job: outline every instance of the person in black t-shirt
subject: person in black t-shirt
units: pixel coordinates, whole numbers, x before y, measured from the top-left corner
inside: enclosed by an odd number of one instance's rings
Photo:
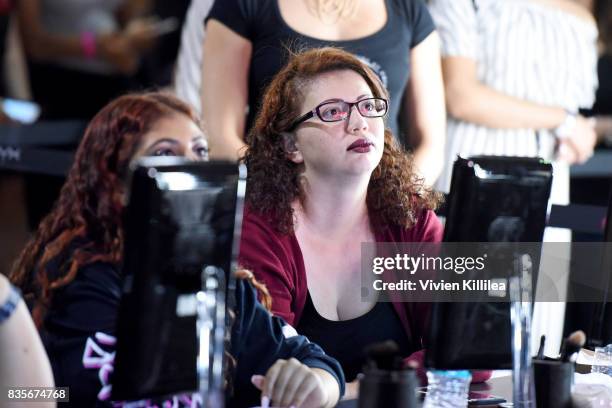
[[[207,144],[192,109],[171,95],[160,93],[122,96],[103,108],[92,120],[78,149],[74,163],[54,209],[42,222],[34,237],[24,249],[11,274],[12,280],[21,287],[27,299],[31,302],[33,318],[41,330],[44,343],[51,362],[57,386],[70,386],[70,404],[77,407],[96,406],[113,406],[110,397],[115,345],[115,326],[120,298],[123,233],[122,221],[125,205],[125,181],[130,163],[142,156],[184,156],[193,160],[206,160],[208,156]],[[237,363],[231,379],[235,395],[229,396],[232,407],[252,406],[260,403],[264,406],[271,401],[277,406],[333,407],[343,393],[344,379],[340,365],[319,347],[296,333],[280,319],[272,317],[257,300],[254,289],[245,281],[239,281],[235,294],[237,307],[229,352]],[[162,402],[163,406],[194,406],[193,396],[181,395]]]
[[[265,88],[272,78],[285,64],[291,51],[330,46],[339,47],[356,55],[374,70],[390,93],[389,126],[405,147],[414,148],[416,165],[428,183],[433,183],[442,167],[446,116],[440,62],[438,38],[431,18],[422,0],[405,0],[347,1],[343,7],[326,9],[323,0],[226,0],[215,2],[207,19],[203,61],[202,112],[210,133],[211,157],[235,159],[244,145],[243,138],[253,124]]]

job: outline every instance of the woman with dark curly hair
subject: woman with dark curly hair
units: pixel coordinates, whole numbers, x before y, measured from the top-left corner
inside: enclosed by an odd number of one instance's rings
[[[244,159],[248,168],[247,207],[243,223],[240,262],[266,284],[273,298],[272,310],[341,362],[348,382],[354,380],[364,363],[363,348],[370,344],[390,339],[396,342],[405,356],[421,350],[428,307],[424,304],[361,302],[361,244],[369,242],[436,242],[442,239],[442,227],[433,210],[439,202],[439,196],[424,186],[416,174],[411,156],[399,147],[385,121],[388,95],[375,74],[363,63],[351,54],[335,48],[321,48],[295,55],[273,80],[265,92],[261,109],[249,136]]]
[[[44,220],[14,266],[11,277],[31,303],[34,319],[41,331],[46,350],[49,355],[57,386],[70,386],[70,405],[75,406],[111,406],[109,376],[113,369],[115,339],[114,333],[121,292],[121,268],[124,239],[122,218],[125,210],[126,178],[131,163],[143,156],[184,156],[192,160],[207,160],[208,148],[196,116],[190,108],[173,96],[160,93],[125,95],[105,106],[92,120],[78,149],[74,163],[54,209]],[[258,403],[263,389],[262,405],[266,405],[266,397],[271,397],[278,405],[311,407],[334,406],[341,394],[344,381],[339,364],[302,336],[289,336],[280,319],[272,317],[257,300],[252,284],[239,279],[235,293],[236,307],[229,350],[236,363],[231,378],[235,392],[228,406],[252,406]],[[158,405],[194,406],[190,397],[182,396]],[[251,274],[243,271],[239,276],[255,284]]]

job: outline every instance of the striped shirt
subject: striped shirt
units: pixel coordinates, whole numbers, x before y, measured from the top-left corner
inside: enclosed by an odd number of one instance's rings
[[[182,30],[181,43],[177,60],[174,85],[174,89],[177,96],[186,102],[192,105],[198,114],[201,114],[201,102],[200,98],[201,78],[201,74],[203,59],[203,42],[205,37],[204,24],[204,20],[208,14],[215,0],[192,0],[186,15],[185,23]]]
[[[571,112],[577,112],[579,108],[588,108],[592,106],[597,85],[596,56],[597,30],[595,24],[561,9],[528,0],[431,0],[430,10],[441,39],[443,57],[456,56],[470,58],[476,61],[478,80],[488,87],[514,97],[545,105],[562,107]],[[445,168],[436,185],[440,191],[449,191],[452,165],[457,155],[468,156],[477,154],[540,157],[550,160],[554,159],[554,138],[550,130],[522,129],[496,129],[458,120],[451,117],[448,122]],[[569,176],[568,167],[555,162],[555,181],[565,184],[562,202],[568,199]]]

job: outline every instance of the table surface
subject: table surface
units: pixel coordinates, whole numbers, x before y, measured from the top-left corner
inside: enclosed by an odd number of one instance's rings
[[[512,376],[503,376],[501,377],[493,378],[484,383],[470,385],[470,391],[481,392],[504,398],[510,403],[512,400]],[[357,400],[353,399],[354,400],[345,400],[340,402],[337,406],[337,408],[357,408]],[[499,407],[496,403],[495,405],[477,405],[481,408],[488,408]]]

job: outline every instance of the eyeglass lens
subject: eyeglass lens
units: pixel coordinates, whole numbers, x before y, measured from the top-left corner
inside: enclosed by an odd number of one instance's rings
[[[318,107],[317,111],[321,120],[331,122],[344,120],[348,117],[351,107],[356,104],[360,114],[365,117],[378,117],[383,116],[386,112],[386,102],[382,99],[370,98],[359,101],[356,103],[349,103],[342,101],[336,101],[323,104]]]

